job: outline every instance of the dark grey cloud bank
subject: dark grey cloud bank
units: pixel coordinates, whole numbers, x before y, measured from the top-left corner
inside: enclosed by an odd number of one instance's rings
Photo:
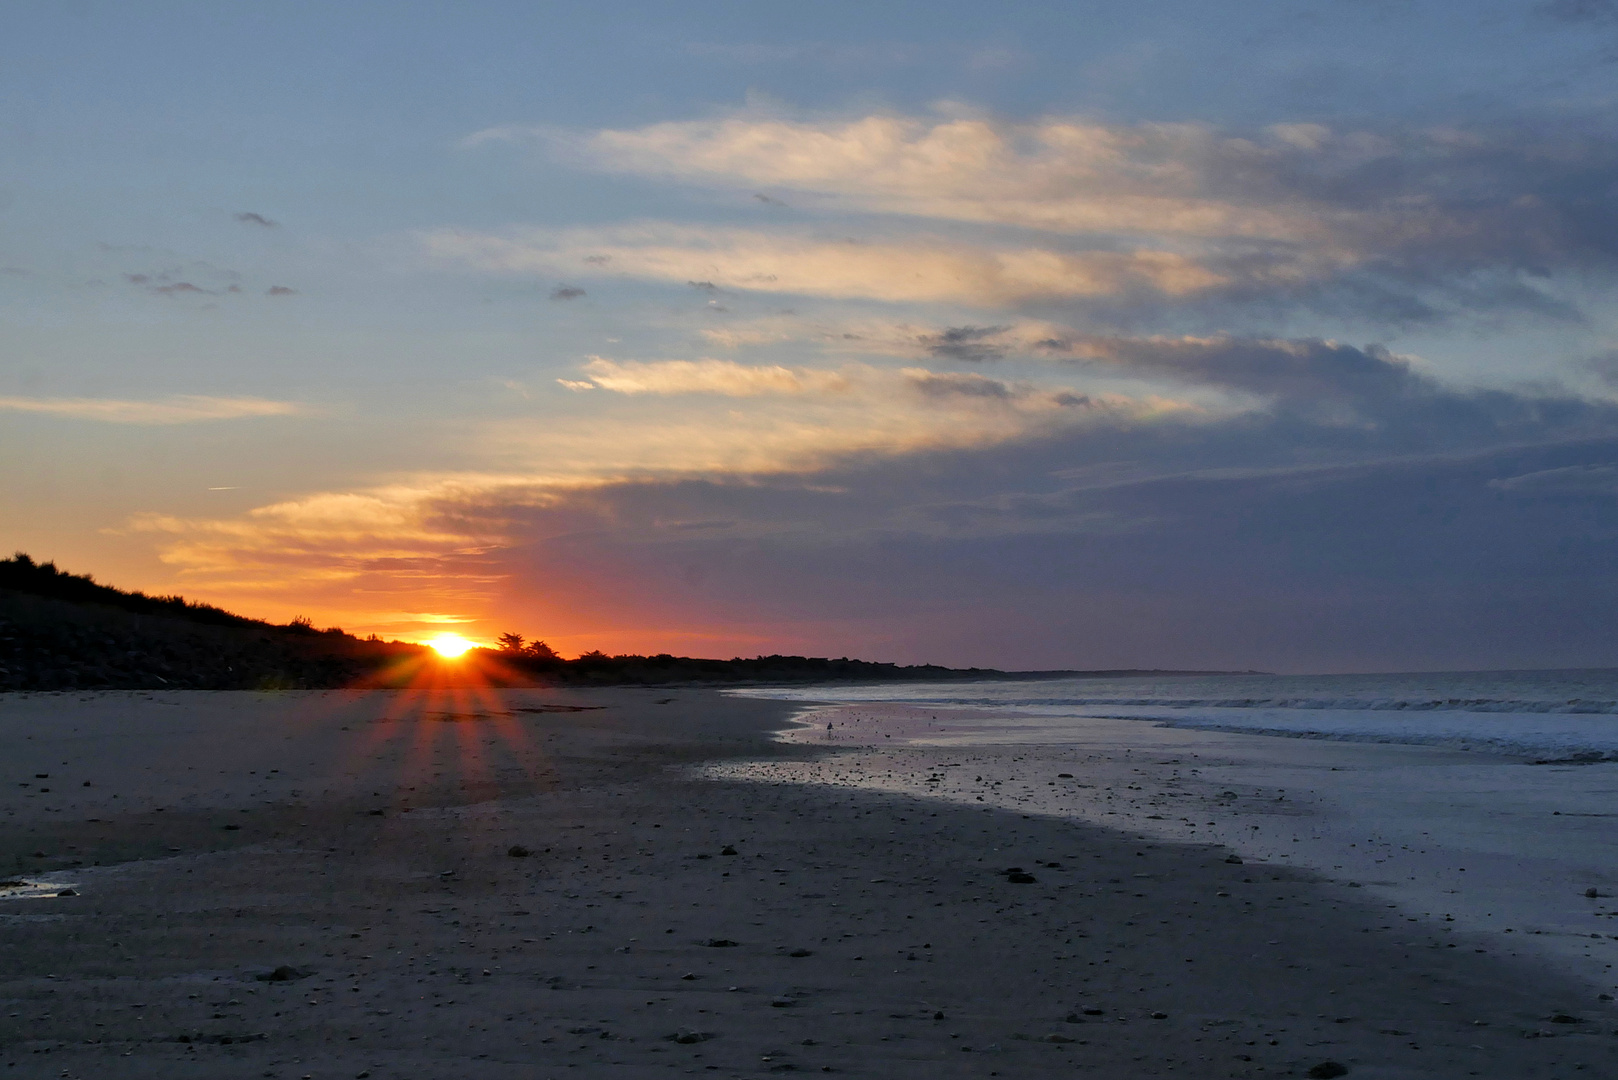
[[[524,541],[485,557],[539,595],[560,576],[586,583],[605,608],[632,607],[673,624],[769,627],[805,650],[1019,667],[1156,666],[1353,670],[1618,665],[1618,406],[1555,392],[1461,391],[1438,385],[1383,352],[1313,341],[1230,341],[1196,347],[1120,341],[1106,360],[1202,383],[1263,391],[1268,405],[1227,419],[1114,424],[1020,445],[847,463],[814,475],[618,485],[541,509],[515,503],[443,507],[447,518],[499,519]]]

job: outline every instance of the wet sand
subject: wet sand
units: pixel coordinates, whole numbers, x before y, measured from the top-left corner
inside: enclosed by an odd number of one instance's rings
[[[1614,1074],[1618,1041],[1611,1004],[1530,959],[1487,952],[1483,935],[1390,920],[1386,904],[1299,869],[1227,859],[1217,845],[1151,839],[1068,820],[897,793],[703,778],[710,762],[813,760],[833,751],[770,741],[790,707],[685,690],[535,691],[427,699],[396,694],[113,693],[0,696],[0,870],[73,889],[71,897],[0,899],[0,1075],[24,1077],[482,1077],[752,1075],[792,1071],[878,1077],[1099,1076],[1300,1076],[1329,1059],[1359,1077],[1547,1077]]]

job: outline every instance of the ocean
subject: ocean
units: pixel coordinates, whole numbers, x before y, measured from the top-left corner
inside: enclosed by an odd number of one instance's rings
[[[957,742],[972,741],[1047,743],[1064,741],[1064,730],[1087,718],[1129,719],[1193,729],[1349,741],[1448,746],[1527,756],[1594,760],[1618,758],[1618,669],[1351,675],[1162,675],[1060,678],[1046,680],[842,685],[742,690],[739,694],[790,700],[939,707],[947,729],[933,734]],[[983,725],[980,710],[993,710],[995,722]]]

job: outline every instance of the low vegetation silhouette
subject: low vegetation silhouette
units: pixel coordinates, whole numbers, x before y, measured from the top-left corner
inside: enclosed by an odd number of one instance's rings
[[[0,562],[0,690],[143,689],[287,689],[393,685],[397,669],[438,662],[429,648],[415,643],[356,637],[335,626],[319,630],[307,616],[277,625],[176,596],[155,596],[100,584],[89,574],[73,574],[19,552]],[[454,667],[484,685],[601,685],[716,684],[1009,677],[991,669],[951,669],[934,665],[907,666],[858,660],[775,655],[725,660],[591,651],[570,661],[544,642],[513,632],[500,635],[496,649],[473,649]]]

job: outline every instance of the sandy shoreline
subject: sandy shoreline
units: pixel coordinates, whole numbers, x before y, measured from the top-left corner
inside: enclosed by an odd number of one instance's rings
[[[1302,1076],[1317,1062],[1342,1061],[1355,1077],[1611,1075],[1615,1018],[1585,987],[1517,959],[1472,951],[1467,933],[1389,925],[1384,904],[1285,866],[1226,863],[1223,851],[992,808],[874,792],[698,779],[689,766],[726,758],[802,759],[827,752],[768,741],[792,706],[683,689],[498,693],[429,701],[392,694],[61,694],[0,697],[0,870],[75,884],[76,897],[0,900],[0,1069],[16,1077],[463,1077],[749,1075],[792,1070],[866,1076]],[[260,981],[283,964],[302,977]],[[1029,870],[1033,883],[1008,881],[1009,866]]]

